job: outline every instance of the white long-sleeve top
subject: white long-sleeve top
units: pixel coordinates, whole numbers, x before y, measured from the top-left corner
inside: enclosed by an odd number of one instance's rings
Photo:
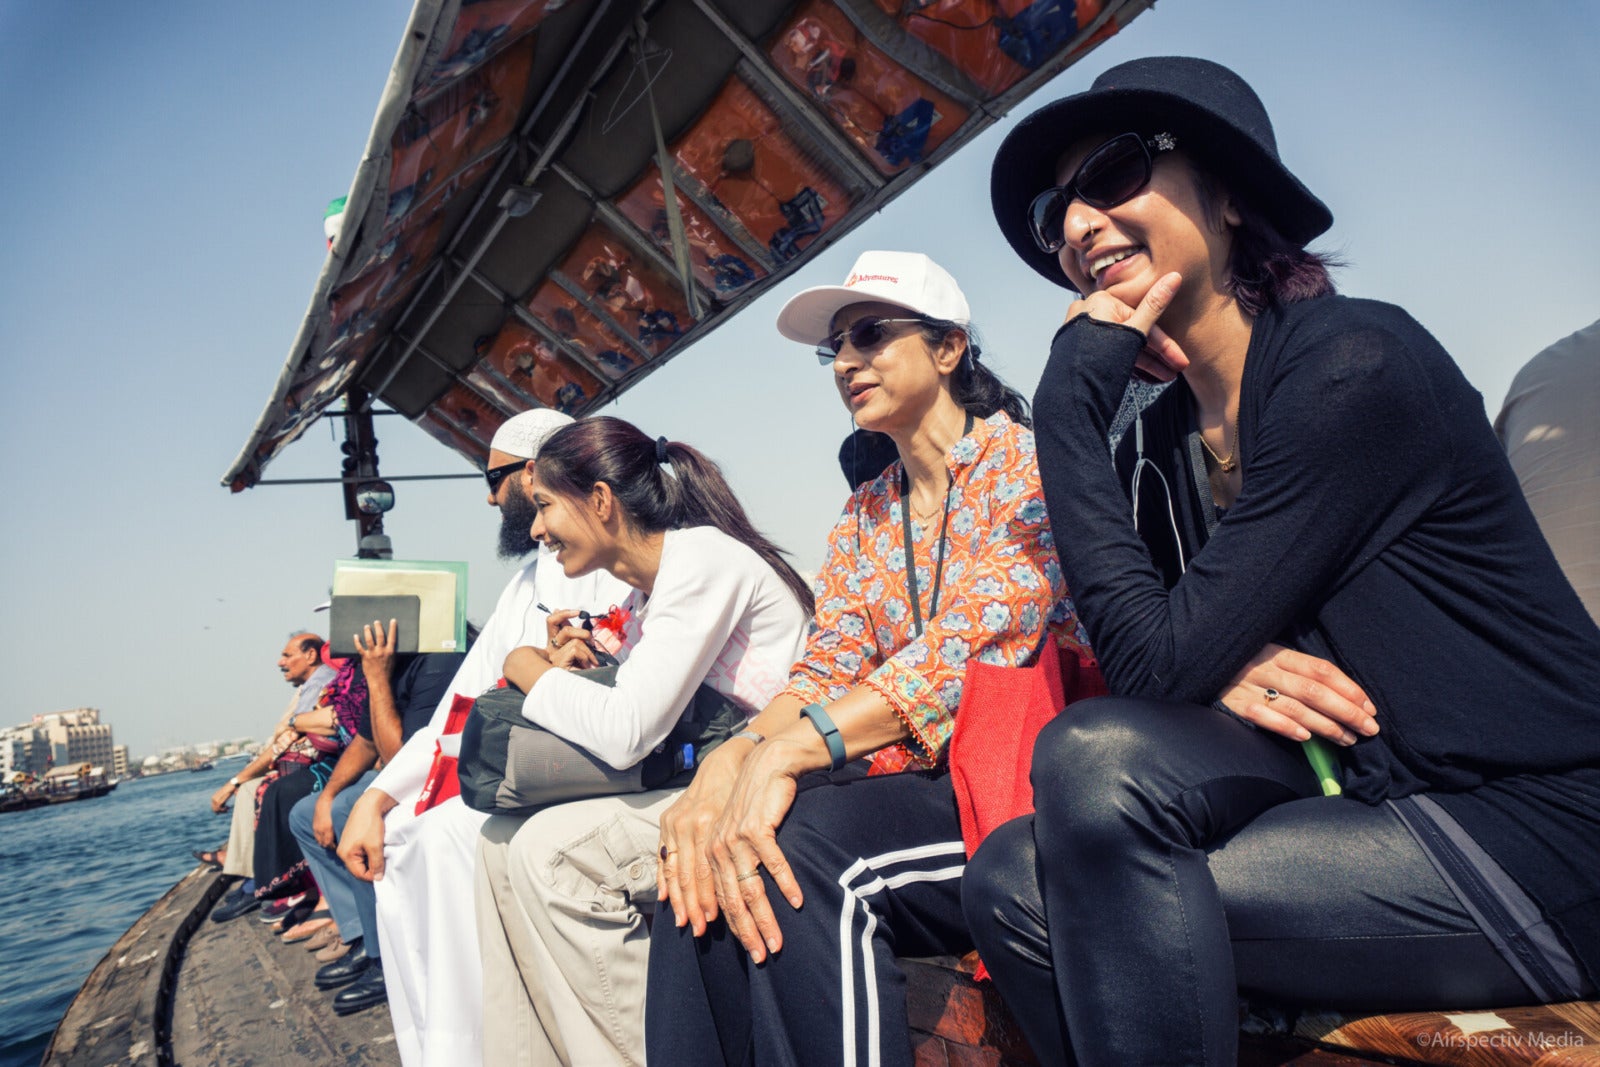
[[[404,805],[413,804],[426,780],[438,742],[456,695],[475,697],[490,689],[502,675],[504,662],[511,650],[526,645],[544,647],[547,641],[546,614],[535,606],[542,603],[550,609],[581,608],[597,615],[624,601],[633,589],[603,570],[576,579],[567,578],[553,556],[540,545],[532,560],[512,577],[427,725],[415,732],[372,784]]]
[[[582,747],[617,770],[635,765],[665,739],[702,681],[735,700],[753,716],[784,688],[790,668],[802,651],[807,615],[781,577],[749,547],[710,526],[665,532],[659,570],[650,596],[635,591],[623,604],[630,614],[614,688],[564,671],[550,671],[541,676],[523,702],[523,715],[530,721]]]

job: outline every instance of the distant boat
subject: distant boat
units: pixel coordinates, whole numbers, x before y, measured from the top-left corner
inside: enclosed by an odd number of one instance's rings
[[[215,763],[209,759],[193,765],[189,769],[194,772],[208,771],[214,769]]]
[[[30,789],[8,789],[0,793],[0,812],[29,809],[48,803],[47,799],[41,791]]]

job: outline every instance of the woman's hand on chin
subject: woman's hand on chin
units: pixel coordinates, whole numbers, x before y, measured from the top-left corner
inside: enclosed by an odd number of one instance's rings
[[[694,936],[701,936],[719,913],[711,857],[712,832],[734,792],[744,761],[753,750],[746,741],[733,740],[719,747],[702,762],[689,786],[662,816],[660,826],[660,854],[657,870],[658,900],[671,905],[677,927],[691,926]]]
[[[1376,709],[1361,687],[1332,662],[1270,643],[1229,683],[1218,700],[1246,722],[1290,739],[1304,741],[1315,735],[1340,745],[1349,745],[1363,737],[1377,734]]]
[[[1069,306],[1064,322],[1085,314],[1094,320],[1129,326],[1146,335],[1146,343],[1135,363],[1134,374],[1143,380],[1156,383],[1171,382],[1188,367],[1189,360],[1182,348],[1156,324],[1171,303],[1182,283],[1182,276],[1174,271],[1157,280],[1134,307],[1107,292],[1098,291],[1073,301]]]
[[[776,840],[776,834],[792,805],[797,791],[797,776],[806,754],[800,745],[779,737],[760,745],[746,760],[728,804],[714,830],[710,849],[716,897],[730,931],[734,933],[756,964],[782,948],[782,935],[760,872],[763,866],[784,898],[798,910],[804,897]]]

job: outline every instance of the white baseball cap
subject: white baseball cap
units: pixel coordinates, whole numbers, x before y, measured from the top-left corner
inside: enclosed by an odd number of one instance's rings
[[[967,300],[950,274],[923,253],[868,251],[859,256],[842,286],[817,286],[798,293],[785,304],[777,318],[777,330],[788,339],[807,344],[819,344],[827,338],[835,315],[843,308],[859,303],[876,302],[891,304],[930,319],[953,321],[964,325],[970,323],[970,309]]]

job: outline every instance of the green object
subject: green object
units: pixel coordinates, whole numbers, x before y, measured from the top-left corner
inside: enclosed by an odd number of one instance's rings
[[[1342,795],[1341,769],[1337,750],[1323,738],[1313,737],[1301,743],[1305,754],[1320,782],[1324,797]]]

